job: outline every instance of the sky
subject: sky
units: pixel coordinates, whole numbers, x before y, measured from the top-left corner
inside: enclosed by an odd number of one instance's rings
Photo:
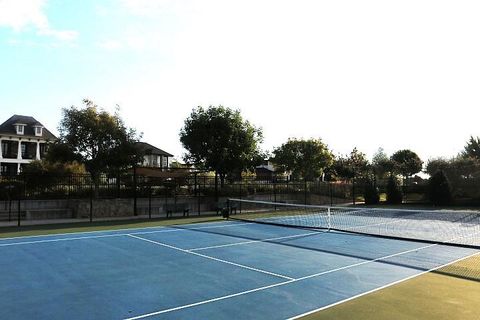
[[[454,156],[462,150],[470,136],[480,136],[480,2],[476,0],[431,1],[347,0],[326,1],[318,0],[70,0],[0,0],[0,123],[14,114],[31,115],[56,134],[63,108],[80,105],[86,97],[111,113],[118,106],[125,123],[143,133],[143,140],[181,158],[184,151],[179,140],[179,130],[195,106],[223,106],[240,110],[244,118],[263,130],[264,138],[262,149],[271,151],[291,138],[320,138],[337,154],[347,154],[355,147],[370,157],[381,147],[390,155],[399,149],[412,149],[423,159]]]

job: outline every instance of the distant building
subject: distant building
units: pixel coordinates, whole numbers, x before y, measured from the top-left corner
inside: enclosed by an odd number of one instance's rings
[[[43,159],[48,148],[48,144],[57,140],[57,138],[37,120],[30,116],[14,115],[0,125],[0,163],[1,175],[14,175],[20,173],[22,166],[29,163],[34,160],[39,160]]]
[[[272,181],[275,175],[275,169],[273,165],[270,161],[265,160],[263,164],[256,167],[255,170],[256,176],[256,180],[265,181]]]
[[[170,160],[173,156],[173,155],[154,146],[150,144],[143,142],[136,142],[136,146],[144,155],[144,159],[140,166],[151,168],[160,168],[161,170],[168,169],[170,165]]]

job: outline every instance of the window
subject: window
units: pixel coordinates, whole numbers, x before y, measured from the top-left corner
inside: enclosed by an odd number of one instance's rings
[[[15,125],[16,129],[16,133],[19,135],[23,135],[24,133],[24,125],[18,124],[19,125]]]
[[[36,126],[35,129],[35,135],[37,136],[41,136],[42,134],[42,127],[38,126]]]
[[[26,153],[26,144],[21,144],[21,154],[22,158],[25,157]]]
[[[2,156],[7,156],[5,155],[9,154],[9,144],[6,142],[4,141],[3,140],[1,145],[2,147]]]

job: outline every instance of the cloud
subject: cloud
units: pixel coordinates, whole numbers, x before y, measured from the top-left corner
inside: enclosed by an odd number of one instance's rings
[[[52,37],[58,40],[65,41],[71,41],[77,38],[79,32],[71,30],[58,30],[51,27],[44,10],[47,0],[0,0],[0,27],[5,27],[13,29],[16,32],[21,32],[29,27],[33,27],[38,35],[43,36]]]

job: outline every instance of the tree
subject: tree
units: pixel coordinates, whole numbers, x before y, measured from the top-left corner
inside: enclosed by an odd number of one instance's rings
[[[435,158],[433,159],[429,159],[426,165],[425,169],[425,173],[426,173],[431,176],[433,176],[436,172],[441,170],[445,172],[451,170],[452,168],[452,162],[455,160],[449,160],[442,158]]]
[[[390,175],[390,176],[387,183],[386,194],[387,192],[386,199],[387,203],[392,204],[401,204],[403,200],[403,195],[397,180],[395,176],[394,175]]]
[[[451,189],[450,184],[447,177],[443,171],[439,169],[434,175],[430,177],[428,185],[428,195],[431,202],[435,205],[447,205],[451,203],[452,199],[452,193]]]
[[[405,179],[421,171],[423,163],[416,153],[410,150],[406,149],[404,150],[400,150],[394,153],[391,157],[393,164],[394,170],[398,171]]]
[[[311,139],[307,140],[301,139],[289,139],[288,141],[273,151],[273,162],[283,171],[291,171],[294,178],[303,178],[310,181],[321,176],[325,171],[325,169],[331,165],[333,161],[333,156],[327,145],[323,143],[321,139]]]
[[[384,151],[383,148],[379,148],[377,152],[374,155],[372,159],[372,168],[374,173],[377,178],[384,178],[393,171],[393,164],[391,160]]]
[[[91,175],[95,182],[95,186],[97,186],[100,173],[118,171],[132,166],[139,162],[142,156],[135,147],[135,143],[140,139],[135,130],[125,126],[117,111],[114,115],[98,108],[91,100],[83,100],[84,108],[78,109],[74,106],[62,109],[62,118],[59,126],[60,138],[60,144],[57,151],[67,157],[73,156],[78,158],[81,162],[85,164],[86,169]]]
[[[354,148],[349,156],[340,156],[335,160],[334,167],[337,176],[344,179],[352,180],[358,178],[367,178],[370,170],[370,165],[367,159],[365,154],[361,152],[356,148]]]
[[[60,184],[68,184],[70,176],[74,174],[84,174],[86,173],[84,165],[75,161],[69,162],[50,162],[46,160],[35,160],[23,166],[22,173],[26,188],[29,190],[34,190],[38,192],[42,192],[46,191],[53,186],[57,186]]]
[[[222,106],[216,107],[211,106],[206,109],[200,106],[192,110],[189,117],[185,120],[184,125],[180,132],[180,140],[187,153],[183,158],[186,162],[195,164],[197,168],[201,168],[213,171],[219,175],[223,184],[224,179],[227,174],[236,175],[245,170],[253,169],[263,158],[259,149],[259,145],[263,138],[261,129],[257,128],[242,118],[240,111],[227,108]]]
[[[475,137],[471,136],[465,147],[462,155],[466,158],[472,158],[478,160],[480,160],[480,137],[473,138]]]
[[[48,151],[46,154],[45,158],[44,158],[46,162],[51,164],[56,163],[62,163],[81,162],[82,158],[78,153],[77,155],[70,144],[62,143],[61,141],[57,141],[49,145],[48,146]]]
[[[380,200],[379,191],[374,182],[373,180],[367,179],[365,184],[364,193],[365,204],[369,205],[378,204]]]

